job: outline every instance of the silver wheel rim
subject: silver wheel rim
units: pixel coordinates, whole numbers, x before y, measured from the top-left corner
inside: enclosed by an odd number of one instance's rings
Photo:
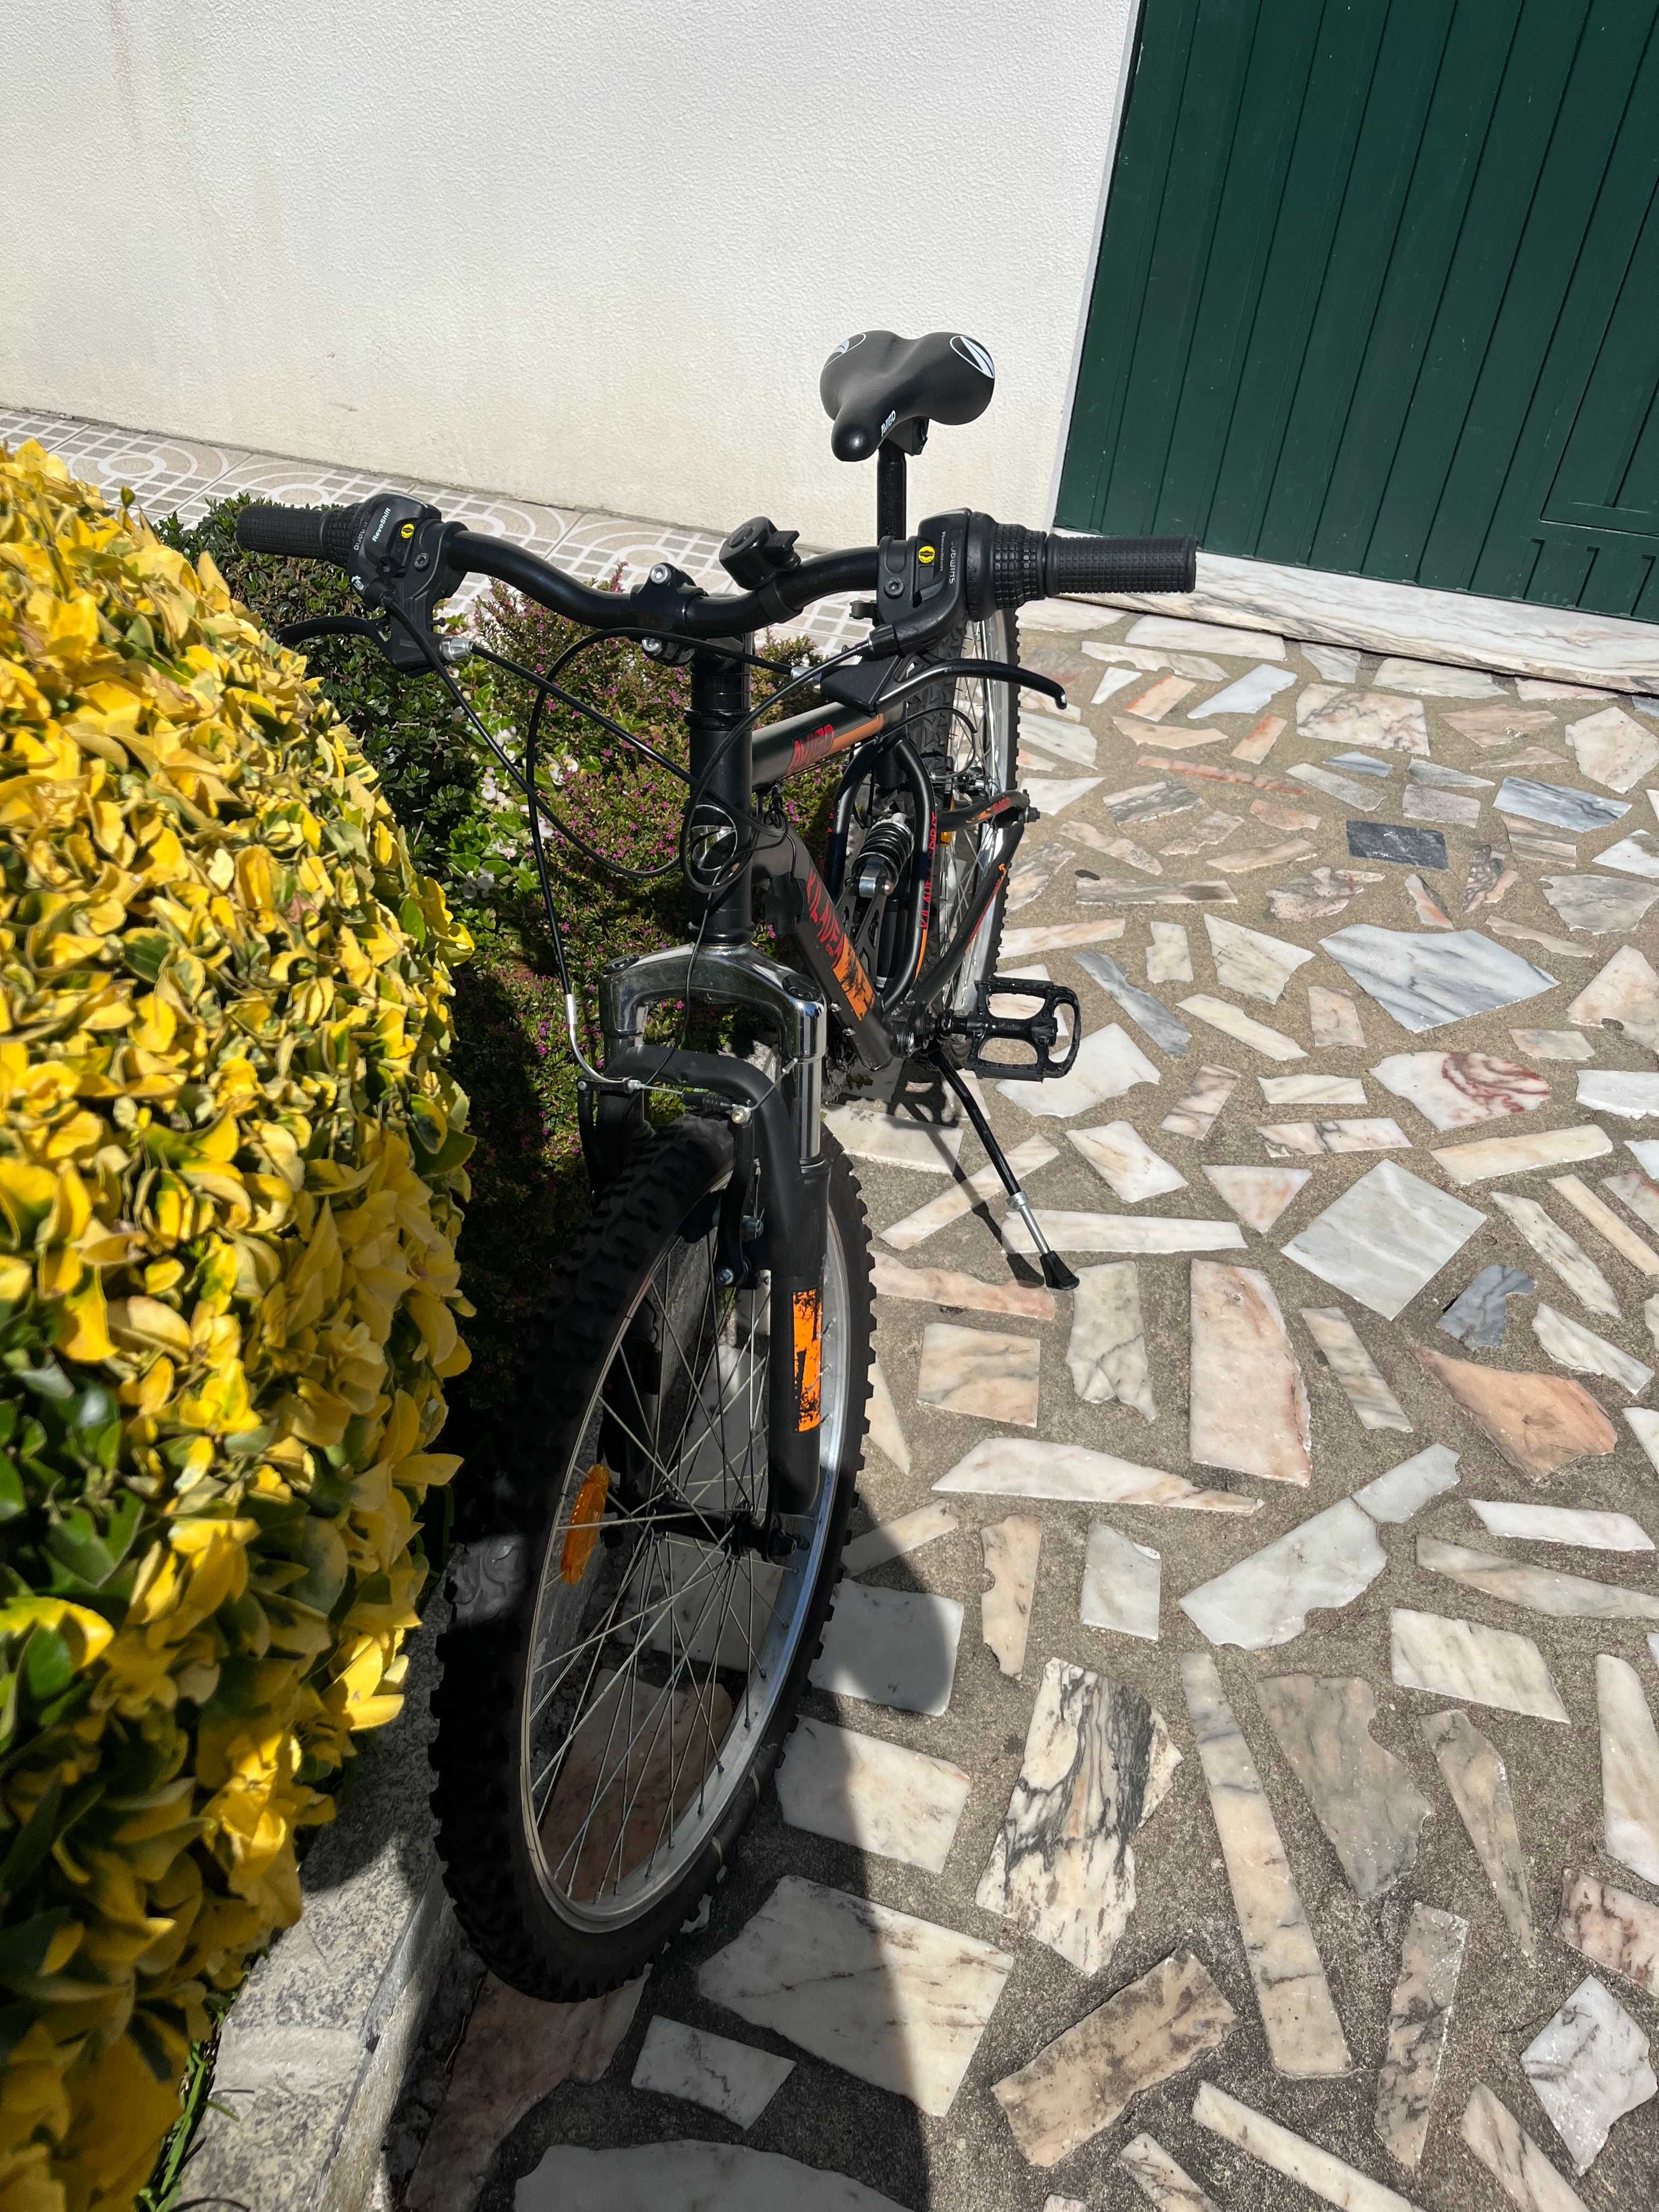
[[[959,774],[976,769],[990,788],[1007,788],[1011,770],[1011,693],[1007,683],[981,677],[956,680],[947,737],[952,768]],[[995,834],[987,829],[970,848],[960,835],[946,852],[939,942],[947,942],[954,932],[954,919],[970,900],[976,884],[981,845]],[[996,927],[994,906],[985,916],[953,984],[950,1005],[956,1012],[971,1009],[992,959]],[[1003,660],[1012,659],[1008,617],[1000,613],[967,628],[961,650],[963,657]]]
[[[848,1416],[849,1273],[831,1214],[825,1257],[820,1445],[823,1475],[809,1528],[781,1569],[732,1547],[657,1530],[653,1495],[626,1507],[609,1495],[596,1528],[594,1500],[581,1503],[583,1477],[594,1464],[603,1418],[629,1434],[652,1481],[700,1513],[764,1504],[767,1292],[723,1293],[714,1281],[714,1234],[673,1244],[635,1304],[587,1408],[544,1564],[532,1626],[529,1691],[521,1701],[520,1799],[531,1858],[547,1902],[571,1926],[600,1934],[641,1920],[676,1886],[720,1826],[763,1743],[796,1656],[823,1562]],[[641,1392],[620,1349],[643,1312],[668,1348],[659,1392]],[[586,1566],[574,1583],[564,1571],[592,1539]],[[695,1341],[686,1342],[685,1315],[695,1307],[701,1316]]]

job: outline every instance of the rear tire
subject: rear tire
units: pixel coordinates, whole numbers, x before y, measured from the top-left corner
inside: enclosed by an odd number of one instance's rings
[[[794,1719],[829,1616],[864,1434],[871,1366],[872,1302],[867,1222],[846,1159],[828,1133],[830,1231],[825,1261],[823,1474],[809,1536],[783,1570],[775,1598],[761,1591],[769,1565],[729,1537],[721,1544],[653,1529],[667,1491],[700,1514],[764,1505],[765,1294],[719,1290],[710,1224],[732,1165],[730,1132],[688,1115],[639,1153],[596,1212],[542,1316],[524,1380],[522,1442],[506,1467],[477,1474],[453,1574],[454,1611],[441,1639],[434,1797],[438,1851],[462,1927],[492,1972],[528,1996],[561,2001],[595,1996],[632,1978],[673,1938],[719,1878],[771,1774]],[[711,1632],[706,1621],[716,1590],[722,1609]]]
[[[1018,767],[1018,696],[1017,686],[1005,679],[964,676],[951,679],[949,705],[927,719],[917,749],[937,784],[948,776],[957,787],[977,781],[988,793],[1015,788]],[[931,944],[936,952],[950,942],[969,907],[999,836],[993,825],[981,825],[976,832],[960,831],[948,845],[942,841],[935,859]],[[952,1012],[973,1011],[981,982],[996,973],[1006,902],[1006,881],[988,910],[945,1003]],[[1000,610],[940,646],[941,656],[1018,662],[1018,623],[1012,610]]]

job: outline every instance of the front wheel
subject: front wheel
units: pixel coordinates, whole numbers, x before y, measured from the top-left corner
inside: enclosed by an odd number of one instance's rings
[[[721,1286],[717,1230],[732,1152],[723,1126],[688,1117],[651,1142],[607,1195],[573,1255],[526,1364],[521,1443],[473,1512],[456,1570],[454,1615],[441,1642],[434,1802],[444,1875],[465,1933],[495,1974],[532,1996],[566,2000],[596,1995],[635,1976],[697,1909],[756,1806],[792,1725],[830,1607],[864,1432],[873,1328],[867,1227],[855,1182],[832,1138],[823,1290],[822,1475],[813,1510],[786,1558],[765,1559],[748,1533],[767,1516],[768,1291]]]

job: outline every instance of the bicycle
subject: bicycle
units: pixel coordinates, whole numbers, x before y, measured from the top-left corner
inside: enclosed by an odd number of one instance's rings
[[[1066,538],[958,509],[906,530],[906,470],[934,423],[973,421],[993,395],[991,358],[962,334],[864,332],[837,347],[819,380],[838,459],[877,458],[878,544],[803,560],[795,533],[758,516],[730,533],[719,555],[739,595],[710,595],[667,562],[629,593],[597,592],[518,547],[471,533],[424,502],[388,493],[341,510],[249,507],[236,526],[246,549],[335,562],[373,614],[295,625],[285,642],[343,629],[372,637],[396,668],[439,676],[471,714],[450,663],[471,647],[434,630],[434,611],[469,573],[498,578],[588,633],[549,671],[513,670],[538,687],[519,762],[471,717],[523,793],[574,1059],[593,1212],[546,1304],[526,1373],[523,1440],[510,1463],[475,1474],[452,1572],[433,1756],[438,1849],[461,1925],[491,1969],[539,1998],[591,1996],[635,1977],[694,1915],[720,1875],[780,1756],[826,1628],[865,1430],[873,1301],[866,1218],[846,1158],[823,1125],[825,1064],[870,1078],[925,1056],[954,1092],[1029,1231],[1050,1285],[1076,1282],[1048,1243],[966,1079],[971,1071],[1037,1081],[1070,1068],[1083,1030],[1076,995],[1063,986],[996,974],[1008,873],[1031,807],[1017,784],[1018,690],[1066,702],[1060,684],[1018,665],[1018,607],[1065,591],[1190,591],[1194,541]],[[606,966],[599,980],[600,1059],[587,1060],[545,864],[545,829],[568,834],[537,786],[538,719],[550,696],[605,720],[555,679],[589,639],[623,635],[690,672],[686,770],[615,724],[605,726],[687,781],[680,846],[692,943]],[[869,635],[823,663],[790,673],[769,706],[811,684],[825,702],[759,729],[750,695],[755,635],[852,592]],[[738,1012],[769,1039],[773,1063],[647,1038],[648,1014],[665,1001]],[[789,777],[843,758],[822,872],[786,821],[778,793]],[[755,946],[758,914],[798,950],[799,969]],[[684,1110],[653,1130],[644,1103],[663,1092]],[[994,1011],[1006,994],[1039,1003],[1019,1018]],[[1071,1013],[1070,1049],[1057,1057],[1061,1010]]]

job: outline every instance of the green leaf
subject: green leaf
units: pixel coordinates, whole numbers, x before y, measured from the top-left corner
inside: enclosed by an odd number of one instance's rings
[[[23,1650],[21,1672],[31,1698],[38,1706],[43,1705],[67,1688],[75,1677],[73,1655],[66,1640],[60,1633],[37,1622],[28,1637]]]
[[[17,1895],[25,1887],[48,1853],[53,1839],[63,1792],[61,1774],[54,1774],[44,1795],[0,1863],[0,1893],[7,1899]]]
[[[9,1928],[0,1928],[0,1979],[9,1981],[41,1973],[53,1942],[58,1933],[73,1917],[68,1907],[58,1906],[35,1915]]]
[[[138,931],[126,935],[121,941],[122,953],[126,964],[144,981],[153,984],[173,947],[173,941],[160,931]]]
[[[27,1500],[21,1474],[9,1454],[0,1451],[0,1525],[26,1512]]]

